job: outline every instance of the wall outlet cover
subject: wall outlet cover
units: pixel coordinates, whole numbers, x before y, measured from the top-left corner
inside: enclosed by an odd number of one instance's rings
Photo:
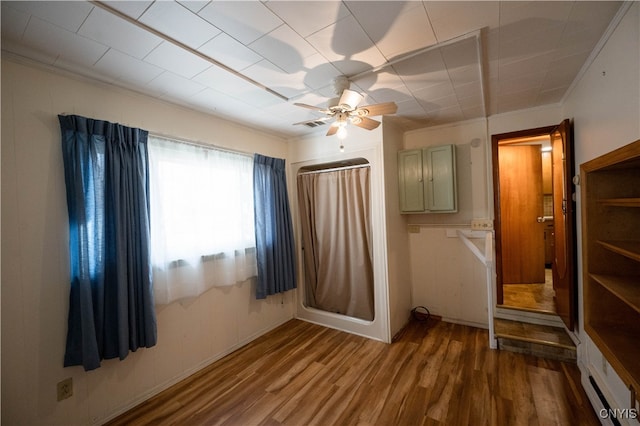
[[[489,219],[472,219],[471,224],[471,229],[474,230],[493,230],[493,220]]]
[[[60,401],[69,398],[73,395],[73,382],[71,377],[61,381],[57,385],[57,400]]]

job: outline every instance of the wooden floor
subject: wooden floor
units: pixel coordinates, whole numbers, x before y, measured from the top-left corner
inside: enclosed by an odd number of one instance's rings
[[[296,320],[289,322],[112,421],[111,425],[173,424],[186,425],[353,425],[600,425],[581,386],[576,365],[488,348],[488,331],[429,319],[428,323],[412,322],[392,345],[386,344]]]
[[[541,312],[556,313],[555,296],[555,292],[553,288],[552,274],[550,269],[545,269],[545,275],[546,279],[545,283],[533,284],[503,284],[503,306],[514,308],[537,311]]]

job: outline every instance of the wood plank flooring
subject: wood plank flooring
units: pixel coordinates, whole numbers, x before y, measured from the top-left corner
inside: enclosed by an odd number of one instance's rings
[[[296,320],[290,321],[110,422],[110,425],[178,424],[183,425],[517,425],[596,425],[600,424],[580,384],[579,372],[576,365],[488,348],[488,331],[429,319],[428,323],[411,322],[391,345]]]
[[[555,292],[553,288],[552,274],[550,269],[545,269],[545,283],[533,284],[503,284],[503,306],[527,310],[542,312],[556,313],[555,296]]]

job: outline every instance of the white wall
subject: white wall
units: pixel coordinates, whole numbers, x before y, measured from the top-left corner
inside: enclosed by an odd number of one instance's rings
[[[563,104],[563,114],[574,119],[575,165],[578,173],[580,164],[634,141],[640,138],[640,4],[634,1],[633,4],[587,71]],[[578,349],[579,364],[583,373],[583,383],[586,389],[591,388],[586,379],[589,373],[595,377],[613,408],[629,408],[629,392],[588,336],[584,331],[583,296],[581,214],[582,206],[579,189],[577,199],[579,311],[580,336],[583,343]],[[599,403],[591,391],[592,402]]]
[[[405,215],[408,224],[418,225],[419,232],[409,234],[412,302],[414,306],[426,306],[432,314],[441,316],[444,320],[488,328],[487,280],[485,267],[454,233],[447,237],[447,229],[469,228],[472,218],[489,218],[489,203],[487,185],[487,156],[490,151],[487,140],[487,125],[485,120],[474,120],[455,124],[422,129],[406,132],[404,138],[404,150],[446,144],[455,144],[458,197],[458,213],[420,214]]]
[[[393,337],[405,326],[409,319],[412,306],[411,278],[409,240],[406,225],[406,216],[400,214],[398,183],[398,171],[397,152],[403,148],[403,130],[392,121],[384,119],[383,124],[383,131],[384,173],[386,222],[389,296],[390,333]]]
[[[158,310],[158,343],[156,347],[138,350],[123,361],[113,360],[104,361],[101,368],[87,373],[80,367],[63,368],[69,289],[68,226],[58,113],[76,114],[120,123],[163,134],[283,158],[288,154],[286,141],[203,114],[110,86],[74,78],[3,58],[2,63],[2,423],[14,425],[90,424],[103,421],[197,370],[212,361],[293,317],[295,291],[256,302],[251,282],[224,288],[213,289],[189,304],[174,303]],[[71,399],[56,402],[56,383],[68,377],[73,377],[74,393]]]

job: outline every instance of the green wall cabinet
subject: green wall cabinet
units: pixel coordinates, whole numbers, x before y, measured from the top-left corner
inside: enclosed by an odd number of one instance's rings
[[[401,213],[448,213],[457,212],[455,149],[454,144],[417,149],[398,151],[399,193],[400,207]]]

